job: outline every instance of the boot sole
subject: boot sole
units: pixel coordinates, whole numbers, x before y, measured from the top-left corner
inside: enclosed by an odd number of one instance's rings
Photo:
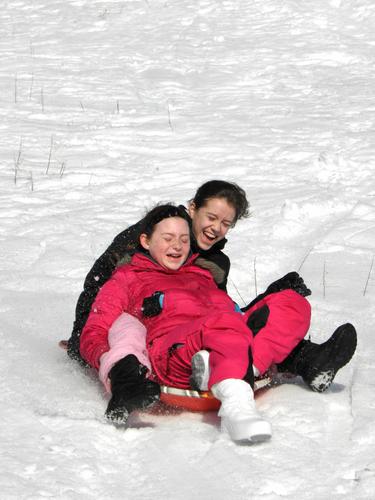
[[[107,421],[117,426],[122,426],[126,424],[129,416],[129,412],[124,408],[120,408],[122,409],[113,410],[105,413],[105,417]]]
[[[259,419],[260,420],[249,420],[237,421],[233,426],[226,422],[222,418],[221,428],[222,432],[228,433],[232,440],[236,442],[242,442],[259,443],[270,440],[272,433],[271,425],[267,421]]]
[[[190,383],[191,387],[201,391],[208,391],[208,382],[210,373],[209,366],[209,351],[200,351],[193,356],[191,361],[192,371],[192,375],[190,379]]]
[[[312,369],[306,381],[313,391],[318,392],[325,392],[332,383],[338,371],[350,361],[354,354],[357,344],[357,335],[354,327],[350,323],[339,326],[330,339],[327,341],[326,348],[316,360],[315,365]]]

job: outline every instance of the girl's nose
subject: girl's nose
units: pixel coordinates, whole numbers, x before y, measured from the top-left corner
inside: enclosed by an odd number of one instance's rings
[[[216,220],[212,223],[212,229],[217,233],[219,233],[221,229],[221,225],[220,221]]]

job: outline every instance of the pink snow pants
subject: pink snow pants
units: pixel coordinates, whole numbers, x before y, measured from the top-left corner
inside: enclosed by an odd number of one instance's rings
[[[210,350],[210,373],[209,387],[226,378],[244,378],[249,364],[249,349],[251,347],[254,365],[262,375],[272,364],[282,362],[307,333],[310,325],[311,307],[307,300],[291,289],[268,295],[242,315],[238,313],[215,313],[183,326],[154,341],[148,349],[154,372],[154,378],[164,384],[188,389],[191,372],[191,358],[198,351],[202,349]],[[149,363],[145,363],[145,327],[135,318],[123,313],[116,322],[117,326],[109,334],[110,352],[102,356],[103,364],[100,368],[100,377],[108,390],[108,373],[113,364],[127,354],[133,354],[144,364],[149,367]],[[246,322],[254,312],[266,306],[269,312],[266,324],[254,337]],[[126,317],[131,318],[131,328],[126,328]],[[134,342],[134,335],[139,337]]]
[[[240,313],[232,312],[216,312],[176,328],[165,335],[154,340],[148,349],[156,380],[165,385],[183,388],[190,388],[189,380],[191,373],[191,358],[197,352],[203,349],[210,351],[210,376],[208,384],[209,388],[222,380],[229,378],[243,379],[246,374],[249,364],[249,354],[253,341],[253,337]]]
[[[157,380],[166,385],[188,389],[191,372],[191,357],[202,348],[210,351],[210,376],[208,387],[228,378],[244,378],[251,361],[262,375],[273,363],[281,363],[299,342],[305,337],[310,325],[311,308],[307,300],[292,290],[287,290],[277,293],[271,294],[260,301],[243,315],[236,313],[215,313],[197,321],[179,328],[160,339],[156,339],[149,349],[149,354]],[[269,313],[266,324],[254,337],[246,323],[249,317],[257,310],[265,306],[269,309]],[[252,352],[253,361],[249,352],[250,348]]]
[[[294,348],[306,335],[310,327],[311,315],[311,307],[309,302],[303,297],[293,290],[288,289],[283,291],[268,295],[247,311],[244,316],[246,320],[256,311],[265,306],[268,308],[269,312],[266,325],[255,335],[253,345],[253,363],[262,375],[273,364],[281,363],[290,353]]]

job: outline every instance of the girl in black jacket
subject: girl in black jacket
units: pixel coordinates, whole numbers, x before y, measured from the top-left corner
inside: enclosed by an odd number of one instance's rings
[[[226,290],[228,276],[230,268],[230,260],[222,251],[227,241],[225,237],[228,231],[239,219],[249,216],[248,203],[245,192],[236,184],[218,180],[211,180],[199,187],[187,210],[191,218],[193,239],[192,244],[192,252],[201,254],[196,264],[210,270],[219,288]],[[301,376],[312,389],[319,392],[326,390],[332,382],[338,370],[350,360],[356,348],[356,333],[352,325],[346,324],[338,328],[327,342],[320,345],[304,339],[278,367],[279,371],[287,371]],[[73,330],[68,343],[68,356],[85,366],[79,350],[80,336],[89,314],[91,307],[101,287],[109,279],[116,268],[129,261],[136,249],[143,220],[142,220],[117,235],[109,247],[96,261],[86,277],[83,290],[77,302]],[[146,378],[147,369],[140,364],[136,356],[129,354],[115,364],[110,373],[112,389],[112,397],[106,413],[107,417],[114,420],[126,421],[126,415],[134,409],[147,407],[159,398],[159,387]],[[277,293],[286,289],[292,289],[304,297],[311,293],[297,273],[292,272],[270,285],[265,292],[257,297],[242,310],[247,309],[263,299],[267,295]],[[262,328],[266,327],[270,311],[265,307],[258,307],[255,313],[249,317],[248,325],[254,336]]]

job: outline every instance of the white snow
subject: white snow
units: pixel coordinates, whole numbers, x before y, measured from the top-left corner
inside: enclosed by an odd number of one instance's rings
[[[252,500],[297,499],[371,499],[375,497],[375,345],[373,339],[375,323],[375,203],[374,91],[375,87],[375,4],[370,0],[317,0],[313,1],[239,0],[5,0],[0,7],[0,313],[1,358],[0,495],[1,499],[211,499]],[[215,414],[133,415],[129,430],[118,430],[102,420],[107,400],[94,374],[85,374],[57,347],[57,341],[70,335],[76,301],[87,271],[114,236],[159,201],[186,202],[199,184],[213,177],[236,181],[247,191],[252,207],[252,218],[240,222],[230,235],[227,249],[232,261],[230,293],[242,306],[272,281],[289,271],[298,269],[313,292],[311,337],[320,343],[340,324],[349,321],[357,327],[359,340],[356,356],[338,375],[332,387],[324,394],[311,393],[299,379],[266,391],[258,399],[259,410],[272,422],[274,437],[268,444],[240,447],[221,435]]]

